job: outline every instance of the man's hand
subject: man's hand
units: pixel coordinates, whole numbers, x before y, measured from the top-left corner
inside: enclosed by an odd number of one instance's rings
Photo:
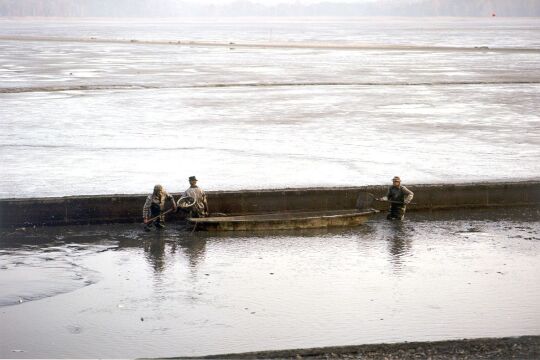
[[[147,224],[148,222],[148,218],[145,217],[143,221],[144,221],[144,224]]]

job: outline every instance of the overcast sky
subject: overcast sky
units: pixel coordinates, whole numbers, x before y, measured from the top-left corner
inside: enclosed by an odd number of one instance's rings
[[[0,0],[0,16],[38,16],[145,17],[176,16],[185,17],[194,16],[198,17],[205,16],[222,17],[237,16],[364,16],[489,16],[496,12],[498,16],[540,16],[540,0],[83,0]]]
[[[249,0],[250,2],[255,3],[271,5],[282,4],[293,4],[297,3],[302,4],[314,4],[323,2],[328,3],[356,3],[377,2],[382,0]],[[215,5],[229,4],[234,2],[238,2],[240,0],[184,0],[184,2],[200,4],[217,4]]]

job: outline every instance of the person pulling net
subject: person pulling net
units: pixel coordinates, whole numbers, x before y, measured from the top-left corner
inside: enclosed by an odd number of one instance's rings
[[[401,179],[396,175],[392,180],[392,186],[389,187],[385,196],[378,198],[372,194],[367,192],[362,192],[357,196],[356,207],[363,210],[372,208],[374,201],[386,202],[390,204],[387,217],[388,220],[403,220],[406,210],[407,205],[410,204],[414,196],[414,193],[401,184]]]

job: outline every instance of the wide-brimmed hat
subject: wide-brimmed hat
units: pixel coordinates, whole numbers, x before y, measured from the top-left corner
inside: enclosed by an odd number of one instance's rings
[[[190,176],[189,179],[189,181],[198,181],[195,176]]]

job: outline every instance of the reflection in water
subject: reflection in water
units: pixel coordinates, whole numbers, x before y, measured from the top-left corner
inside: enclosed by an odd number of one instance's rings
[[[540,219],[537,209],[518,208],[451,212],[411,213],[404,223],[388,222],[381,213],[359,228],[312,229],[303,231],[189,233],[172,224],[164,231],[147,233],[131,224],[39,228],[25,231],[0,239],[0,342],[0,358],[13,358],[12,348],[26,350],[20,356],[35,358],[76,357],[97,358],[190,356],[265,349],[356,343],[408,341],[466,337],[496,337],[539,332],[540,312],[537,305],[540,292],[538,265],[540,250]],[[464,232],[471,228],[480,229],[489,236],[476,232]],[[95,244],[87,243],[93,237]]]
[[[403,258],[407,256],[411,253],[412,248],[411,231],[407,226],[407,225],[400,221],[391,221],[388,228],[389,250],[392,264],[396,272],[401,272],[403,269],[404,262]]]
[[[125,239],[119,242],[119,247],[142,247],[144,251],[146,260],[151,265],[155,275],[161,274],[168,268],[175,265],[174,262],[181,261],[175,255],[179,246],[188,261],[188,267],[194,276],[198,266],[205,256],[206,246],[206,237],[181,234],[180,239],[166,231],[151,233],[147,238],[134,240]],[[168,259],[167,254],[170,255]]]
[[[162,273],[165,268],[165,240],[160,236],[158,237],[144,242],[144,249],[146,257],[149,262],[153,268],[155,274]]]
[[[181,240],[178,244],[182,249],[188,260],[189,264],[189,268],[192,276],[195,276],[197,271],[197,267],[201,261],[205,259],[206,243],[206,239],[202,237],[192,237]]]

